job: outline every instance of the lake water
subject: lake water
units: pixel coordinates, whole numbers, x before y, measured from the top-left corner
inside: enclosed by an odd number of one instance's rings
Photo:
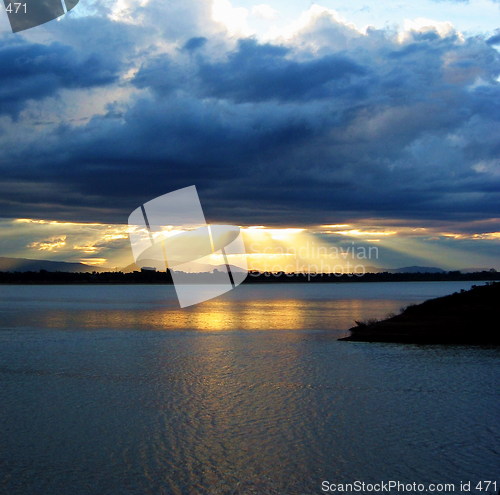
[[[225,296],[185,310],[175,308],[174,288],[166,286],[0,286],[0,494],[49,495],[320,494],[323,480],[332,483],[396,481],[407,483],[454,483],[458,494],[460,482],[473,481],[473,489],[479,480],[500,482],[500,400],[500,351],[495,348],[354,343],[337,341],[356,320],[382,317],[410,304],[472,286],[470,282],[395,283],[241,286]]]

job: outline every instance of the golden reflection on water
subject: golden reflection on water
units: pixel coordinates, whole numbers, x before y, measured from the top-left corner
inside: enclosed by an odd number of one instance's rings
[[[330,329],[345,330],[353,326],[355,320],[385,317],[388,313],[399,310],[402,301],[382,300],[316,300],[282,299],[280,300],[249,300],[245,301],[215,300],[185,309],[155,307],[146,309],[93,309],[49,310],[37,315],[37,324],[47,328],[86,329],[108,328],[113,329],[225,331],[230,330],[289,330],[312,329]]]
[[[233,329],[254,330],[277,329],[299,329],[303,327],[307,306],[305,302],[294,300],[275,300],[271,301],[246,301],[237,303],[229,301],[219,301],[197,307],[191,312],[192,318],[188,320],[188,326],[183,328],[194,328],[198,330],[229,330]]]
[[[164,426],[152,443],[153,456],[161,462],[167,462],[172,455],[182,455],[183,470],[202,479],[202,485],[223,489],[227,494],[238,480],[232,479],[235,473],[246,479],[259,479],[259,467],[274,465],[278,456],[285,457],[289,455],[302,465],[308,455],[298,440],[300,429],[296,426],[307,413],[308,402],[303,395],[308,386],[307,367],[298,366],[308,346],[298,332],[271,332],[265,338],[265,346],[255,344],[263,341],[238,332],[219,333],[216,338],[189,339],[189,356],[173,357],[171,342],[164,340],[159,343],[156,365],[164,386],[157,387],[158,401],[167,412]],[[191,419],[182,429],[169,427],[172,410],[181,412]],[[183,362],[182,374],[172,376],[172,358]],[[171,390],[176,386],[181,387],[175,403],[170,405]],[[286,451],[276,452],[276,441],[288,441]],[[201,473],[196,473],[199,465],[214,467]],[[175,486],[169,486],[170,493],[185,493]],[[287,346],[283,353],[284,344],[290,341],[290,335],[297,345]],[[173,444],[176,448],[165,452],[164,444]],[[199,312],[198,316],[203,318],[204,312]],[[251,457],[253,453],[258,453],[257,457]]]

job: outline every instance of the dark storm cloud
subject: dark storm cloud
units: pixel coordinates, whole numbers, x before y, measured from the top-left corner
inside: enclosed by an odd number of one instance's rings
[[[39,100],[56,94],[62,89],[79,89],[111,84],[117,80],[119,73],[119,66],[110,58],[105,59],[98,53],[81,54],[71,47],[60,43],[53,43],[46,45],[23,42],[4,43],[0,47],[0,65],[2,69],[0,76],[0,113],[15,115],[22,109],[28,100]]]
[[[183,49],[191,52],[196,50],[202,47],[206,44],[207,40],[207,38],[203,37],[194,37],[192,38],[191,38],[184,44]]]
[[[211,97],[232,99],[237,102],[258,102],[272,100],[284,101],[293,100],[312,100],[330,97],[339,97],[347,93],[355,92],[360,87],[352,80],[365,73],[364,69],[348,57],[341,55],[329,55],[316,59],[299,62],[289,58],[290,50],[284,47],[267,44],[262,45],[254,40],[241,40],[236,51],[230,54],[227,61],[220,63],[201,63],[198,75],[206,94]]]
[[[182,36],[168,53],[147,48],[141,55],[137,72],[127,87],[136,89],[125,106],[109,102],[107,114],[93,117],[85,126],[60,125],[5,151],[0,166],[3,173],[3,192],[0,202],[4,215],[54,218],[122,223],[137,205],[173,189],[196,183],[209,220],[253,224],[314,224],[334,222],[340,218],[369,217],[470,220],[498,216],[500,184],[498,169],[500,122],[499,53],[480,37],[462,40],[454,32],[444,38],[433,31],[407,33],[406,41],[400,43],[391,32],[372,30],[363,36],[329,18],[317,31],[314,24],[288,44],[262,44],[253,39],[241,40],[231,48],[215,36]],[[97,70],[94,75],[63,75],[59,68],[45,70],[62,85],[87,87],[107,78]],[[31,84],[36,99],[40,70],[25,73],[25,84]],[[119,37],[113,49],[102,48],[104,58],[120,50]],[[308,48],[311,39],[316,39],[315,51]],[[337,47],[341,35],[343,48]]]
[[[500,30],[497,30],[495,35],[494,35],[487,39],[487,43],[491,45],[500,45]]]
[[[208,59],[198,56],[198,63],[194,71],[173,63],[171,57],[164,55],[157,57],[143,65],[133,82],[139,88],[149,87],[159,94],[164,95],[175,89],[188,90],[202,97],[209,97],[232,100],[237,103],[248,102],[285,101],[309,101],[334,97],[360,97],[365,92],[367,84],[366,69],[348,57],[340,54],[324,56],[316,59],[299,62],[289,58],[291,50],[283,46],[268,44],[260,44],[254,39],[239,40],[237,49],[229,55],[226,61],[213,63]],[[186,43],[185,47],[195,42],[189,51],[205,45],[204,38],[192,38]]]

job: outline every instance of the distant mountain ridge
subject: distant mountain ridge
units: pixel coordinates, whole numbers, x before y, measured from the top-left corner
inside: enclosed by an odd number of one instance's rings
[[[39,260],[20,258],[0,257],[0,271],[5,272],[27,272],[32,271],[37,272],[41,270],[45,270],[49,272],[64,272],[71,273],[100,272],[109,271],[109,268],[98,267],[81,263],[77,263],[45,260]]]
[[[447,271],[443,269],[438,267],[411,266],[407,267],[392,269],[386,269],[390,273],[444,273]]]
[[[446,273],[450,271],[459,271],[462,273],[477,273],[481,272],[495,270],[492,268],[479,267],[477,268],[467,268],[451,270],[446,270],[439,267],[411,266],[399,268],[383,268],[372,266],[365,266],[365,273],[385,273],[383,272],[391,273]]]
[[[411,266],[398,268],[394,268],[380,267],[369,265],[364,266],[366,273],[445,273],[448,271],[441,268],[437,267]]]

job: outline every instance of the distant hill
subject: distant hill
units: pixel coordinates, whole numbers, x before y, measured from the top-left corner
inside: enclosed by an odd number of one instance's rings
[[[430,344],[465,344],[500,345],[500,332],[498,324],[498,303],[500,296],[500,282],[491,282],[487,285],[475,286],[467,291],[463,290],[458,293],[426,301],[418,305],[409,306],[399,314],[380,321],[356,322],[357,326],[350,329],[351,335],[340,340],[350,341],[383,342]]]
[[[31,271],[36,272],[41,270],[45,270],[49,272],[64,272],[71,273],[100,272],[109,271],[109,269],[100,267],[93,266],[81,263],[75,263],[55,261],[26,259],[22,258],[0,257],[0,272],[27,272]]]
[[[364,267],[366,273],[446,273],[446,270],[436,267],[413,266],[398,268],[389,268],[379,267],[368,265]]]
[[[495,271],[495,269],[493,268],[487,268],[483,267],[481,268],[468,268],[460,269],[459,271],[462,273],[476,273],[484,271]]]
[[[446,270],[436,267],[411,266],[405,267],[394,269],[387,269],[386,271],[390,273],[445,273]]]

